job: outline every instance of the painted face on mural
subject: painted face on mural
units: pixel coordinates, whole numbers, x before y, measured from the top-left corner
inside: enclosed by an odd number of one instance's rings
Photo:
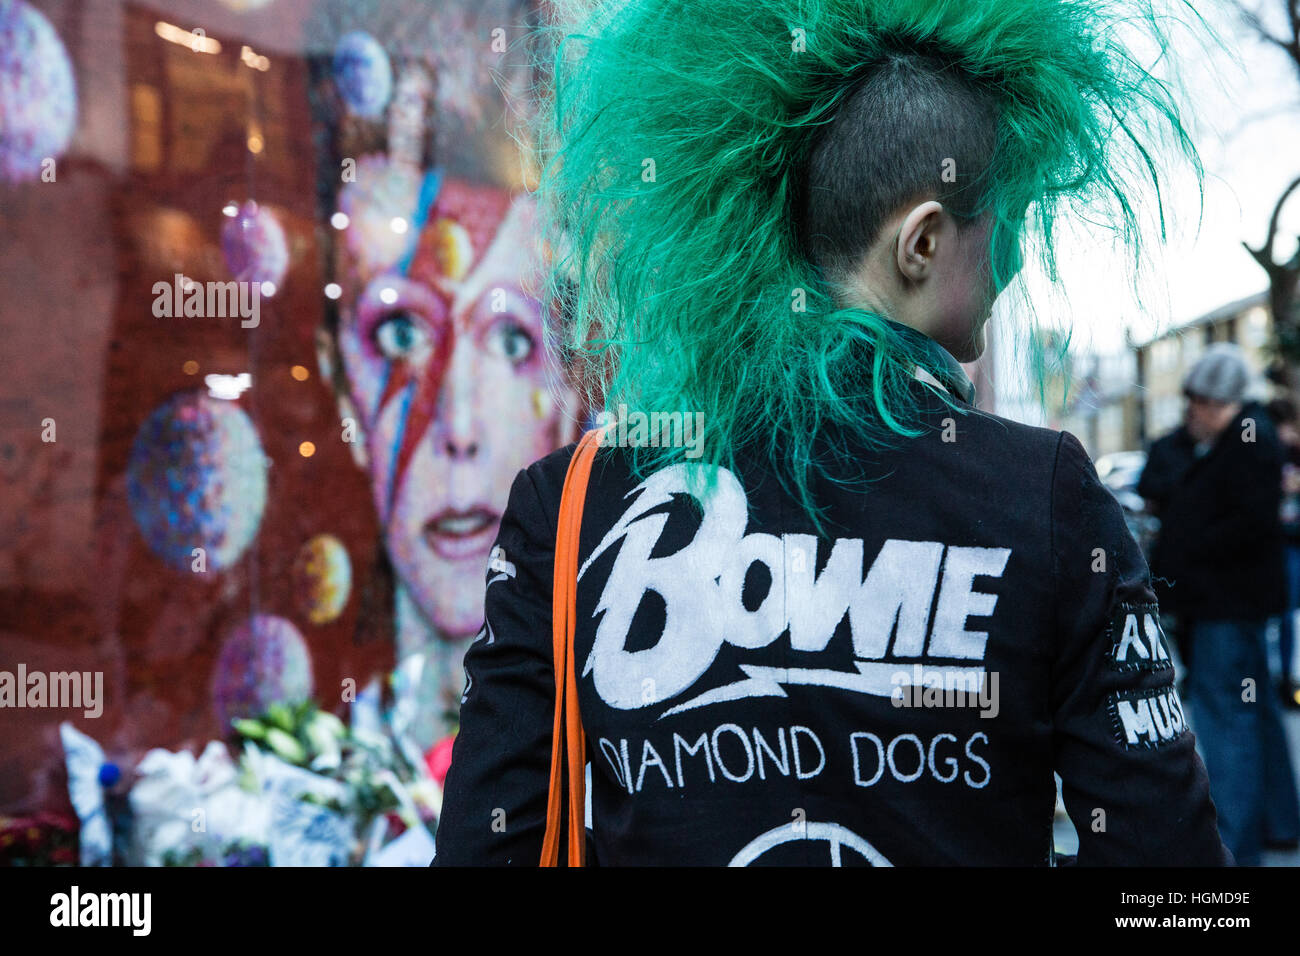
[[[339,207],[348,215],[343,254],[347,279],[342,300],[339,344],[352,398],[361,417],[373,494],[393,565],[419,608],[442,637],[470,636],[481,627],[486,561],[516,472],[569,439],[566,414],[553,399],[553,379],[542,347],[533,200],[495,188],[399,169],[373,159],[360,165],[356,184],[345,190]]]

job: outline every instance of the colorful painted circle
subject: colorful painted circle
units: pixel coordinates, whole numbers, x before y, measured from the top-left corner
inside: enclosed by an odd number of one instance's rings
[[[313,691],[312,667],[307,646],[297,628],[288,619],[268,614],[256,614],[226,631],[213,673],[211,691],[214,710],[221,728],[229,728],[232,719],[258,717],[274,702],[295,703],[309,698]]]
[[[299,550],[293,570],[294,591],[300,607],[311,623],[318,625],[328,623],[338,618],[347,604],[352,584],[352,572],[347,549],[336,536],[321,533],[309,539]]]
[[[362,31],[353,31],[342,36],[336,45],[332,66],[337,88],[343,101],[352,113],[368,119],[378,118],[391,97],[393,89],[393,75],[390,60],[382,45],[371,35]]]
[[[197,391],[186,391],[172,397],[150,415],[140,427],[130,452],[127,469],[127,492],[131,510],[141,534],[153,553],[171,567],[191,572],[218,571],[231,567],[242,555],[258,531],[265,507],[267,494],[267,460],[255,427],[245,412],[232,402],[216,399]]]
[[[270,282],[279,287],[289,266],[288,244],[284,230],[274,215],[253,200],[248,200],[240,206],[235,216],[226,220],[221,233],[221,247],[229,271],[236,280],[259,283]]]
[[[76,125],[77,101],[74,73],[64,45],[48,19],[24,0],[0,0],[0,180],[15,182],[36,179],[42,174],[44,161],[60,156],[66,150]]]

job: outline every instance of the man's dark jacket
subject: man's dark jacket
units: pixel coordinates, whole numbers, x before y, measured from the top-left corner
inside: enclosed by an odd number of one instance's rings
[[[1163,608],[1188,620],[1259,619],[1285,612],[1284,539],[1279,516],[1283,451],[1275,429],[1262,405],[1250,402],[1203,456],[1196,456],[1193,441],[1184,426],[1153,443],[1137,492],[1155,503],[1161,525],[1150,563]]]
[[[930,386],[916,383],[924,407],[922,435],[886,452],[855,454],[872,483],[866,491],[822,480],[813,489],[830,522],[823,537],[756,455],[722,471],[702,513],[689,506],[691,487],[681,464],[635,479],[622,448],[603,448],[596,457],[580,536],[576,647],[580,708],[589,747],[593,851],[597,864],[1048,865],[1053,861],[1054,770],[1080,838],[1078,864],[1217,865],[1231,861],[1219,838],[1207,778],[1181,708],[1145,560],[1077,438],[944,404]],[[486,624],[465,658],[467,682],[437,838],[435,865],[537,864],[545,825],[555,687],[551,630],[554,541],[570,445],[519,473],[487,571]],[[996,706],[954,706],[956,695],[911,690],[940,679],[948,690],[980,686]]]

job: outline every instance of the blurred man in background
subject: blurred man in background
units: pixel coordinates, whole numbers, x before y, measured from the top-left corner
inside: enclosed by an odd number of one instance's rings
[[[1237,345],[1216,342],[1185,376],[1184,391],[1188,403],[1183,426],[1154,443],[1138,489],[1162,521],[1151,564],[1162,606],[1178,616],[1188,670],[1188,689],[1224,841],[1241,865],[1259,865],[1263,845],[1294,845],[1300,832],[1300,811],[1285,737],[1267,663],[1266,632],[1269,619],[1286,610],[1282,527],[1280,517],[1283,452],[1277,433],[1263,406],[1247,399],[1252,373]]]

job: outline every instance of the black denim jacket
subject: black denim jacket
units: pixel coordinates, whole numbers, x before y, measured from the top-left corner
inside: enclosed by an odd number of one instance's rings
[[[830,521],[823,537],[755,456],[719,475],[715,496],[693,509],[684,466],[671,466],[637,482],[621,449],[603,448],[595,460],[581,533],[576,654],[581,712],[590,750],[591,851],[597,864],[1051,865],[1056,771],[1080,839],[1078,864],[1221,865],[1231,861],[1219,838],[1208,783],[1179,701],[1145,560],[1077,438],[941,402],[929,385],[915,384],[925,404],[922,436],[858,458],[873,481],[865,490],[824,480],[814,490]],[[487,573],[486,626],[465,657],[467,680],[437,838],[435,865],[538,864],[545,820],[554,697],[551,622],[553,543],[570,445],[518,474]]]

